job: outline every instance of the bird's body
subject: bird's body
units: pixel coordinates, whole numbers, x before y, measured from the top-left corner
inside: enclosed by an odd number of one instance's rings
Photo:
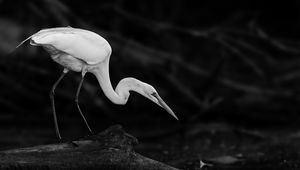
[[[44,29],[33,35],[31,39],[31,44],[34,45],[43,46],[50,54],[52,59],[66,68],[73,71],[80,72],[84,66],[92,66],[100,63],[107,59],[109,60],[112,50],[109,44],[104,38],[97,34],[93,32],[81,29],[68,27],[64,28],[58,28]]]
[[[52,59],[64,67],[63,73],[53,86],[50,95],[52,106],[55,123],[56,132],[58,137],[61,139],[56,118],[56,114],[54,100],[54,90],[66,73],[70,70],[82,73],[82,80],[81,80],[77,91],[75,100],[79,111],[89,130],[92,132],[85,118],[82,113],[78,103],[78,98],[81,86],[83,82],[85,74],[89,72],[95,75],[105,95],[115,104],[126,104],[130,94],[129,91],[134,91],[142,95],[165,109],[170,114],[177,119],[176,115],[173,112],[168,106],[160,97],[155,89],[150,85],[134,78],[125,78],[120,81],[114,90],[111,84],[109,73],[109,61],[112,51],[111,47],[105,39],[96,33],[86,30],[68,27],[63,27],[57,28],[44,29],[34,34],[22,42],[21,44],[30,39],[30,44],[32,45],[44,47],[49,53]]]

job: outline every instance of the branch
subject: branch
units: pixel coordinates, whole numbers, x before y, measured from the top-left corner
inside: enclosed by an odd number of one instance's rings
[[[25,148],[8,150],[0,152],[0,169],[28,169],[26,170],[35,169],[104,169],[108,170],[112,169],[133,170],[177,170],[175,168],[143,156],[133,151],[133,146],[137,144],[137,139],[123,131],[122,126],[113,126],[96,135],[90,137],[77,140],[72,143],[63,143],[44,145]]]

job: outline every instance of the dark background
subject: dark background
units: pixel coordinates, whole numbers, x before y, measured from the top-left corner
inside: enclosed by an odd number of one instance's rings
[[[104,96],[94,75],[88,74],[80,96],[81,106],[93,130],[98,132],[113,124],[120,124],[129,132],[146,143],[176,134],[182,137],[169,141],[171,145],[191,131],[195,133],[205,126],[210,132],[216,128],[215,124],[221,124],[221,128],[229,126],[235,129],[246,129],[273,130],[292,129],[296,132],[300,126],[300,40],[300,3],[296,1],[273,2],[261,1],[219,1],[215,0],[194,2],[181,0],[165,1],[155,0],[149,1],[127,0],[103,1],[66,1],[52,0],[20,1],[0,0],[0,131],[1,135],[0,148],[7,148],[47,143],[56,141],[49,98],[48,94],[53,84],[64,69],[52,61],[48,54],[41,48],[30,46],[28,42],[15,50],[16,45],[29,36],[44,28],[69,26],[86,29],[99,33],[110,42],[113,50],[110,62],[110,70],[111,80],[114,88],[123,77],[134,77],[154,86],[162,97],[179,117],[178,122],[152,102],[135,93],[131,93],[128,103],[124,106],[114,105]],[[56,104],[62,136],[69,139],[86,135],[87,131],[77,111],[74,100],[76,89],[81,77],[79,73],[72,72],[66,76],[56,90]]]

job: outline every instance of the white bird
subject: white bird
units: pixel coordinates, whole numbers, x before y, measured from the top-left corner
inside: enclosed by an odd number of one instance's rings
[[[111,83],[109,73],[109,61],[112,50],[110,44],[101,36],[93,32],[87,30],[69,27],[59,27],[55,28],[43,29],[27,38],[16,47],[17,48],[25,42],[30,39],[30,44],[36,46],[42,46],[50,55],[53,60],[64,67],[63,72],[50,91],[50,96],[53,113],[55,129],[57,137],[61,140],[61,137],[57,121],[54,98],[55,88],[66,74],[71,70],[77,72],[81,72],[82,77],[77,90],[75,101],[80,114],[84,121],[90,133],[93,134],[91,129],[80,108],[78,98],[85,74],[89,72],[95,75],[105,95],[112,102],[116,104],[123,105],[127,103],[130,94],[129,91],[134,91],[142,95],[163,108],[171,115],[178,120],[178,118],[166,103],[160,97],[155,89],[150,85],[134,78],[125,78],[120,81],[114,91]]]

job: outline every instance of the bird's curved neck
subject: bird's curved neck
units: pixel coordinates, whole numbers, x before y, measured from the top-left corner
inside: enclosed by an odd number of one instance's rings
[[[126,104],[128,100],[130,94],[129,91],[134,91],[146,97],[143,91],[143,88],[146,84],[134,78],[128,77],[121,80],[118,84],[114,91],[110,80],[109,71],[109,69],[108,60],[107,60],[102,63],[99,64],[96,68],[91,70],[90,72],[92,72],[96,77],[104,93],[113,103],[118,104]]]
[[[124,96],[124,94],[119,93],[115,91],[114,90],[111,83],[109,73],[109,59],[107,59],[107,60],[101,63],[94,69],[89,72],[93,73],[95,75],[106,97],[114,103],[117,104],[126,104],[127,100],[128,100],[128,96]]]

